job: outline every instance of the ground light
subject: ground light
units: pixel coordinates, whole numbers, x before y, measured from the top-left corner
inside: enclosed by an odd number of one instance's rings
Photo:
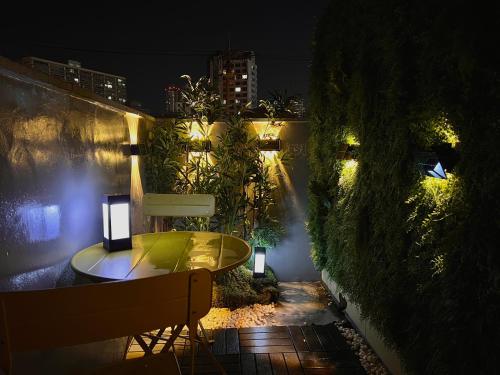
[[[106,249],[110,251],[129,249],[132,248],[131,233],[130,197],[127,193],[123,195],[104,195],[102,206],[103,220],[103,244]]]
[[[264,247],[255,247],[254,252],[254,269],[253,276],[256,278],[263,277],[265,276],[265,272],[266,248]]]

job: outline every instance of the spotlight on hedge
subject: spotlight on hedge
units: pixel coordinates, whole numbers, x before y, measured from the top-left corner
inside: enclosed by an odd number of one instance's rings
[[[253,277],[256,278],[260,278],[265,276],[266,253],[266,248],[264,247],[255,247],[254,252],[254,266]]]
[[[420,153],[417,158],[420,171],[423,175],[432,177],[440,179],[447,179],[446,171],[443,166],[436,153],[432,152],[427,152],[423,153]]]
[[[432,146],[432,151],[426,152],[421,152],[417,154],[417,163],[422,174],[439,179],[447,179],[447,172],[450,172],[458,162],[460,156],[458,150],[451,145],[446,143]]]
[[[353,144],[346,144],[346,143],[340,145],[336,156],[337,160],[348,160],[357,159],[358,150],[358,146]]]
[[[131,231],[130,196],[131,195],[126,194],[122,195],[104,195],[102,206],[103,222],[103,244],[106,249],[110,251],[123,250],[132,248]]]

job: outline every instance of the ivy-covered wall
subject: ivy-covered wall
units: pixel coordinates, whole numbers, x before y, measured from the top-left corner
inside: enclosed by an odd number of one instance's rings
[[[311,132],[310,141],[309,230],[314,244],[313,257],[317,266],[326,270],[384,336],[388,344],[399,351],[408,371],[417,374],[494,374],[500,367],[500,245],[500,76],[498,12],[475,3],[446,0],[438,3],[426,1],[333,1],[317,26],[311,84]],[[424,177],[417,167],[417,152],[435,150],[443,145],[458,152],[461,158],[445,180]],[[359,144],[356,160],[338,160],[337,154],[343,144]]]

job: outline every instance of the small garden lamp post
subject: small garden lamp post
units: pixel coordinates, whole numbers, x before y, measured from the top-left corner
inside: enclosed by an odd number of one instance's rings
[[[105,195],[102,203],[103,225],[103,247],[110,251],[129,249],[132,248],[131,233],[130,197],[130,195],[127,194],[123,195]]]
[[[266,248],[264,247],[255,247],[254,252],[254,269],[253,274],[254,278],[258,278],[263,277],[265,276],[266,252]]]

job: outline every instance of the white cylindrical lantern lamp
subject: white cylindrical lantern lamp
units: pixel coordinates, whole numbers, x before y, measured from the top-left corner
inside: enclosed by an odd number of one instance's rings
[[[132,248],[131,232],[130,195],[125,194],[123,195],[105,195],[102,203],[103,225],[103,244],[106,249],[110,251],[130,249]]]

